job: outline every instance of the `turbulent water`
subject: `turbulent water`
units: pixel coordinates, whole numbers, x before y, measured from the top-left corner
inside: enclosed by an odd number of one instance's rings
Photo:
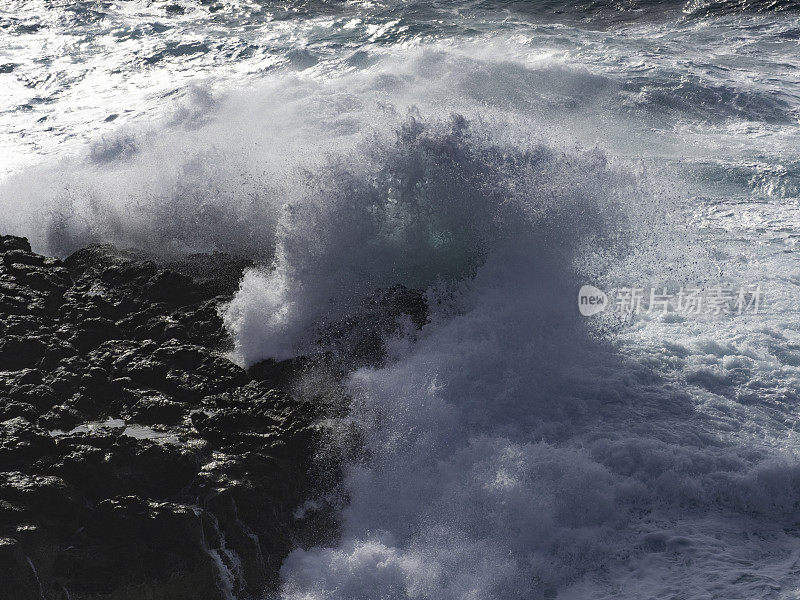
[[[800,177],[800,10],[794,1],[411,1],[35,1],[7,0],[0,9],[1,230],[29,236],[36,249],[62,255],[96,240],[168,254],[217,249],[253,255],[265,265],[247,273],[225,316],[240,363],[313,352],[325,324],[356,314],[365,296],[396,283],[426,291],[431,314],[421,331],[406,322],[389,341],[382,366],[352,370],[343,383],[353,403],[349,416],[330,431],[358,430],[362,450],[345,471],[339,540],[332,546],[297,549],[282,567],[282,596],[287,599],[405,599],[796,598],[800,591]],[[730,314],[579,315],[576,293],[583,283],[603,288],[762,288],[761,310]]]

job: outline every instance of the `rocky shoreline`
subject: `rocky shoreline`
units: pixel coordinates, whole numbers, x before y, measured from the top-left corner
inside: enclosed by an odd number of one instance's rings
[[[321,404],[295,398],[289,384],[300,368],[297,363],[262,363],[246,371],[225,358],[228,341],[217,307],[230,298],[248,261],[221,254],[187,257],[176,263],[158,264],[142,255],[105,246],[89,246],[62,261],[33,253],[25,238],[0,236],[0,570],[3,574],[0,597],[15,600],[155,600],[264,598],[275,588],[282,559],[308,535],[319,541],[334,529],[325,510],[296,511],[320,484],[313,475],[314,449],[320,432]]]

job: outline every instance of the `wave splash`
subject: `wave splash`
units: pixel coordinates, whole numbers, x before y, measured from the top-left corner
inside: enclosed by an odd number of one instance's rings
[[[380,288],[398,284],[424,290],[438,283],[458,282],[472,277],[488,257],[498,252],[532,255],[529,277],[547,279],[555,289],[572,283],[564,277],[579,248],[593,245],[607,248],[618,241],[622,214],[616,207],[622,178],[609,169],[603,154],[594,151],[569,156],[541,145],[528,148],[493,143],[488,128],[457,115],[445,122],[429,122],[412,113],[393,137],[371,141],[355,161],[338,158],[314,174],[306,197],[285,207],[277,227],[276,255],[272,269],[248,271],[225,315],[240,361],[249,364],[265,357],[285,359],[311,350],[321,328],[348,315],[367,295]],[[563,305],[563,298],[553,298],[548,304]]]
[[[401,338],[389,341],[395,358],[387,368],[354,372],[348,384],[355,401],[350,419],[364,432],[369,463],[351,465],[345,483],[350,502],[342,515],[344,539],[340,548],[295,553],[284,568],[286,598],[526,597],[556,589],[579,574],[597,569],[613,555],[613,530],[624,524],[625,514],[616,514],[614,475],[582,450],[556,447],[552,442],[570,435],[602,402],[602,391],[582,398],[594,385],[593,376],[577,369],[592,362],[587,353],[608,353],[585,333],[569,300],[576,285],[575,255],[618,250],[624,243],[625,218],[619,202],[630,193],[631,181],[610,169],[600,152],[566,154],[540,145],[528,148],[494,143],[487,127],[456,116],[447,121],[425,121],[413,113],[393,137],[374,142],[356,162],[337,160],[315,175],[309,196],[285,209],[278,225],[274,268],[249,272],[225,315],[239,358],[247,364],[264,357],[285,358],[310,350],[320,326],[348,315],[374,289],[399,283],[428,290],[432,298],[442,285],[460,289],[458,317],[432,303],[430,321],[415,344]]]
[[[729,440],[716,430],[714,417],[698,411],[691,395],[654,372],[648,362],[621,354],[617,345],[592,336],[572,304],[578,281],[611,256],[623,253],[635,232],[630,219],[641,199],[631,178],[610,168],[601,152],[566,154],[548,147],[497,142],[488,126],[456,116],[446,121],[428,121],[412,114],[394,136],[373,140],[355,163],[337,159],[313,175],[312,193],[285,209],[277,227],[276,258],[272,269],[250,271],[225,315],[240,359],[247,364],[264,357],[287,358],[310,350],[322,325],[353,314],[366,294],[397,283],[429,290],[429,323],[412,334],[400,332],[386,342],[390,357],[383,366],[357,369],[344,382],[353,404],[346,422],[361,432],[362,452],[345,470],[341,538],[337,546],[297,549],[282,567],[284,599],[391,599],[638,598],[679,589],[696,598],[716,586],[728,597],[766,597],[795,569],[795,540],[791,528],[800,476],[795,460]],[[436,303],[444,287],[452,301]]]
[[[591,386],[591,382],[573,367],[589,346],[603,353],[577,321],[573,305],[576,254],[618,250],[624,243],[625,217],[619,205],[632,183],[609,167],[603,154],[591,152],[568,155],[541,145],[524,148],[494,143],[487,127],[456,115],[447,121],[426,121],[412,113],[395,135],[374,145],[357,164],[339,160],[314,177],[317,183],[308,199],[286,209],[279,225],[275,264],[270,271],[250,271],[225,315],[239,358],[248,364],[263,357],[286,358],[309,350],[321,324],[346,317],[374,289],[399,283],[426,290],[433,299],[442,286],[460,289],[456,318],[432,301],[430,319],[416,343],[398,338],[388,342],[395,360],[384,369],[355,371],[347,384],[355,400],[350,419],[364,434],[369,463],[350,465],[345,484],[350,502],[342,515],[344,538],[341,548],[295,553],[284,568],[286,598],[530,597],[531,591],[554,589],[579,573],[594,570],[612,553],[609,538],[625,516],[614,514],[613,474],[579,450],[557,448],[541,438],[557,438],[567,424],[558,420],[592,412],[585,400],[559,394],[558,405],[550,396],[559,386]],[[560,375],[541,379],[546,369],[555,369]]]
[[[751,331],[686,324],[686,344],[673,330],[649,336],[654,348],[611,343],[594,340],[575,310],[576,289],[604,274],[603,265],[628,250],[630,236],[659,234],[642,214],[641,182],[610,167],[603,152],[569,152],[519,139],[535,124],[563,143],[621,100],[615,78],[555,64],[498,59],[498,46],[489,45],[475,58],[445,49],[422,50],[399,62],[387,57],[372,70],[319,84],[283,74],[243,100],[218,104],[201,93],[162,131],[119,132],[93,145],[86,158],[30,171],[3,185],[0,194],[17,200],[0,218],[4,228],[30,235],[36,245],[62,254],[93,241],[110,241],[166,253],[219,249],[255,255],[272,266],[249,272],[225,315],[241,363],[310,351],[326,325],[357,314],[365,296],[398,283],[427,291],[430,323],[386,341],[389,357],[384,367],[355,370],[344,382],[354,403],[347,421],[362,434],[365,460],[348,465],[344,486],[349,502],[341,515],[342,540],[338,547],[297,550],[283,568],[285,598],[580,598],[704,597],[769,598],[796,575],[796,530],[800,477],[795,456],[745,441],[760,414],[746,398],[775,392],[776,405],[764,401],[762,427],[787,444],[796,360],[783,317],[751,323]],[[690,105],[652,91],[675,86],[650,74],[631,99],[636,112],[695,111],[714,123],[736,117],[785,123],[789,110],[772,94],[741,95],[736,87],[691,87]],[[641,271],[616,283],[660,282],[659,261],[648,247],[631,261]],[[698,364],[701,387],[670,383],[652,368],[654,362],[673,370]],[[435,120],[396,115],[413,102],[435,115],[446,105],[469,116]],[[716,271],[699,253],[687,252],[698,282]],[[610,117],[621,150],[634,139],[625,121]],[[720,392],[707,412],[697,407],[708,391]],[[751,376],[754,387],[740,404],[739,384]],[[669,194],[685,183],[678,176],[663,183]],[[615,146],[599,129],[587,136]]]

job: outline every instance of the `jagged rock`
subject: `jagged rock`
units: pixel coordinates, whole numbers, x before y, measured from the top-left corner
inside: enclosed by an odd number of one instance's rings
[[[77,349],[81,352],[85,352],[100,345],[103,342],[113,339],[117,339],[121,337],[121,332],[114,321],[104,318],[95,318],[84,319],[81,323],[81,327],[70,337],[69,342]]]
[[[32,424],[22,416],[18,416],[0,423],[0,465],[4,470],[8,467],[18,467],[55,451],[55,444],[51,436],[45,431]]]
[[[49,526],[59,530],[69,530],[76,526],[78,515],[81,507],[78,492],[64,480],[56,476],[33,474],[14,471],[0,472],[0,496],[8,501],[17,503],[24,508],[26,520],[34,521],[41,526]],[[20,534],[19,527],[15,533]]]
[[[38,575],[28,562],[28,558],[20,544],[15,538],[0,538],[0,572],[4,573],[3,584],[3,596],[8,599],[19,598],[41,598],[43,593],[40,586]],[[3,502],[0,506],[0,520],[5,516],[5,508],[11,504]]]
[[[26,238],[9,235],[0,236],[0,251],[7,252],[17,250],[22,250],[28,252],[32,251],[30,245]]]
[[[313,407],[298,402],[286,394],[270,388],[266,383],[254,381],[221,395],[205,397],[201,409],[191,414],[192,424],[202,437],[228,452],[255,450],[282,457],[303,455],[303,448],[311,444],[314,433],[313,426]]]
[[[397,285],[390,288],[378,291],[366,298],[356,315],[331,324],[322,332],[318,344],[327,349],[350,368],[366,365],[374,365],[385,356],[384,340],[401,329],[404,318],[416,329],[421,328],[428,321],[427,304],[422,291],[409,289],[401,285]]]
[[[170,425],[177,425],[188,412],[189,406],[185,403],[175,401],[165,394],[154,390],[137,391],[139,396],[129,409],[125,413],[127,418],[134,422],[149,425],[155,424]]]
[[[189,506],[175,503],[150,501],[134,496],[123,496],[106,499],[99,503],[87,525],[73,541],[72,545],[59,556],[53,567],[54,579],[70,590],[71,597],[112,598],[149,598],[163,600],[192,600],[211,596],[210,591],[217,589],[215,558],[208,552],[201,515]],[[99,553],[98,546],[106,550]]]
[[[142,255],[105,246],[86,247],[62,262],[34,254],[24,238],[0,236],[0,570],[0,598],[19,600],[128,600],[218,600],[236,592],[238,598],[261,598],[267,586],[275,584],[280,563],[294,545],[295,509],[311,491],[310,468],[317,408],[274,390],[284,379],[251,376],[224,356],[228,341],[219,312],[220,304],[229,299],[249,262],[224,255],[196,256],[162,266]],[[225,469],[210,466],[224,461]]]
[[[19,600],[217,600],[233,596],[241,600],[263,598],[274,592],[281,562],[301,539],[323,540],[336,534],[332,508],[324,501],[298,515],[297,510],[318,487],[330,484],[314,470],[314,458],[323,420],[346,407],[346,400],[301,401],[291,393],[300,376],[327,369],[335,376],[343,364],[372,364],[382,357],[385,336],[408,326],[420,328],[428,318],[424,296],[400,286],[376,293],[365,302],[360,316],[329,325],[319,341],[325,354],[279,362],[266,360],[245,371],[225,358],[229,342],[218,310],[231,297],[249,261],[222,254],[196,255],[163,265],[139,253],[102,245],[87,247],[60,261],[34,254],[24,238],[0,236],[0,573],[0,598]],[[327,476],[335,478],[337,457],[333,455]]]
[[[46,342],[40,338],[36,337],[24,337],[12,335],[6,335],[0,342],[0,368],[5,369],[16,369],[35,366],[44,358],[48,347]]]
[[[66,404],[54,406],[46,413],[37,419],[37,425],[48,430],[67,430],[75,427],[86,419],[86,415],[71,406]]]
[[[6,420],[21,416],[27,420],[36,419],[40,411],[33,405],[26,403],[14,401],[7,397],[4,398],[0,397],[0,419]]]

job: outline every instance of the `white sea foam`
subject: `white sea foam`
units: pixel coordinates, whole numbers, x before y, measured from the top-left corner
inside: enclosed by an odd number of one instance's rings
[[[577,247],[596,245],[598,250],[615,242],[620,216],[614,204],[618,194],[617,179],[600,152],[567,156],[541,145],[528,147],[497,145],[487,137],[486,128],[457,116],[445,122],[431,124],[413,115],[401,125],[396,135],[386,140],[376,140],[353,161],[338,160],[315,172],[312,194],[285,208],[279,223],[274,266],[267,270],[246,273],[239,293],[225,311],[226,322],[236,341],[236,354],[247,364],[264,357],[287,358],[309,350],[319,327],[348,315],[369,292],[398,283],[423,290],[438,282],[459,281],[471,276],[489,254],[498,251],[531,253],[531,277],[551,278],[555,290],[564,285],[564,271],[553,264],[571,262]],[[548,304],[561,304],[561,297],[548,299]]]
[[[587,334],[568,294],[570,270],[559,254],[581,228],[581,214],[546,225],[563,236],[545,241],[522,235],[490,253],[460,300],[460,314],[434,317],[414,343],[392,345],[396,353],[386,367],[355,371],[347,383],[355,404],[350,418],[363,429],[367,460],[348,466],[345,485],[349,504],[342,514],[342,542],[335,547],[295,551],[283,567],[284,597],[293,599],[456,598],[631,598],[671,596],[749,598],[795,593],[799,558],[796,530],[800,471],[794,451],[768,439],[785,430],[764,412],[737,410],[736,375],[748,351],[738,346],[720,347],[730,332],[714,335],[714,324],[702,331],[717,344],[686,351],[696,362],[713,364],[703,353],[715,352],[724,366],[718,379],[696,379],[708,395],[682,378],[691,378],[692,367],[675,377],[680,348],[671,348],[662,359],[648,357],[654,338],[638,341],[644,350],[630,355],[615,344],[601,343]],[[766,362],[761,377],[774,369],[774,357],[761,355]],[[748,429],[770,433],[758,443]]]
[[[793,35],[788,15],[783,21],[728,21],[663,27],[648,23],[606,32],[563,26],[522,27],[511,36],[362,47],[336,64],[274,72],[249,91],[218,92],[211,86],[188,91],[169,119],[117,128],[74,157],[23,172],[2,183],[1,229],[29,235],[37,248],[63,253],[91,241],[110,241],[166,253],[221,249],[254,255],[263,265],[247,273],[225,316],[241,363],[293,356],[313,349],[321,327],[356,312],[366,294],[399,283],[428,291],[431,320],[419,333],[388,339],[385,365],[353,372],[344,381],[354,403],[346,421],[361,433],[365,459],[346,465],[340,544],[295,551],[282,568],[286,599],[732,598],[790,598],[797,594],[800,506],[797,403],[800,378],[796,250],[797,104],[785,49]],[[762,314],[714,319],[641,317],[601,339],[574,307],[579,285],[710,285],[763,283],[770,305]],[[294,54],[301,67],[314,57]]]
[[[686,269],[642,259],[681,238],[660,239],[645,218],[639,188],[607,166],[600,153],[568,155],[545,148],[503,147],[483,128],[460,120],[430,124],[412,117],[393,143],[381,143],[354,166],[335,162],[319,176],[317,192],[287,212],[280,226],[274,268],[249,273],[225,315],[244,363],[266,357],[285,358],[308,350],[321,323],[345,316],[374,288],[398,283],[435,289],[457,280],[457,311],[436,312],[415,341],[395,339],[386,367],[355,371],[347,381],[354,403],[350,419],[363,433],[367,461],[348,466],[345,483],[348,505],[341,515],[342,541],[337,547],[295,551],[283,568],[285,598],[455,598],[640,597],[644,590],[656,597],[680,589],[700,598],[716,589],[727,597],[757,597],[794,589],[798,542],[793,530],[800,480],[796,455],[768,439],[753,444],[753,434],[721,428],[719,410],[734,411],[747,355],[758,351],[764,364],[746,374],[764,376],[773,368],[770,352],[722,344],[749,330],[750,324],[643,322],[626,335],[637,352],[594,338],[573,306],[579,266],[607,265],[609,251],[623,253],[644,242],[632,263],[621,255],[614,277],[708,277],[713,268],[700,246],[674,249],[674,256],[694,255],[696,265]],[[695,349],[666,346],[663,357],[649,357],[653,344],[698,330],[714,341]],[[751,429],[774,436],[781,429],[755,410]],[[697,366],[718,363],[720,374],[703,376]],[[729,425],[748,421],[741,411],[725,419]],[[661,331],[640,341],[636,336],[649,327]],[[703,392],[716,396],[715,407],[704,406]],[[409,209],[425,215],[419,223]]]

